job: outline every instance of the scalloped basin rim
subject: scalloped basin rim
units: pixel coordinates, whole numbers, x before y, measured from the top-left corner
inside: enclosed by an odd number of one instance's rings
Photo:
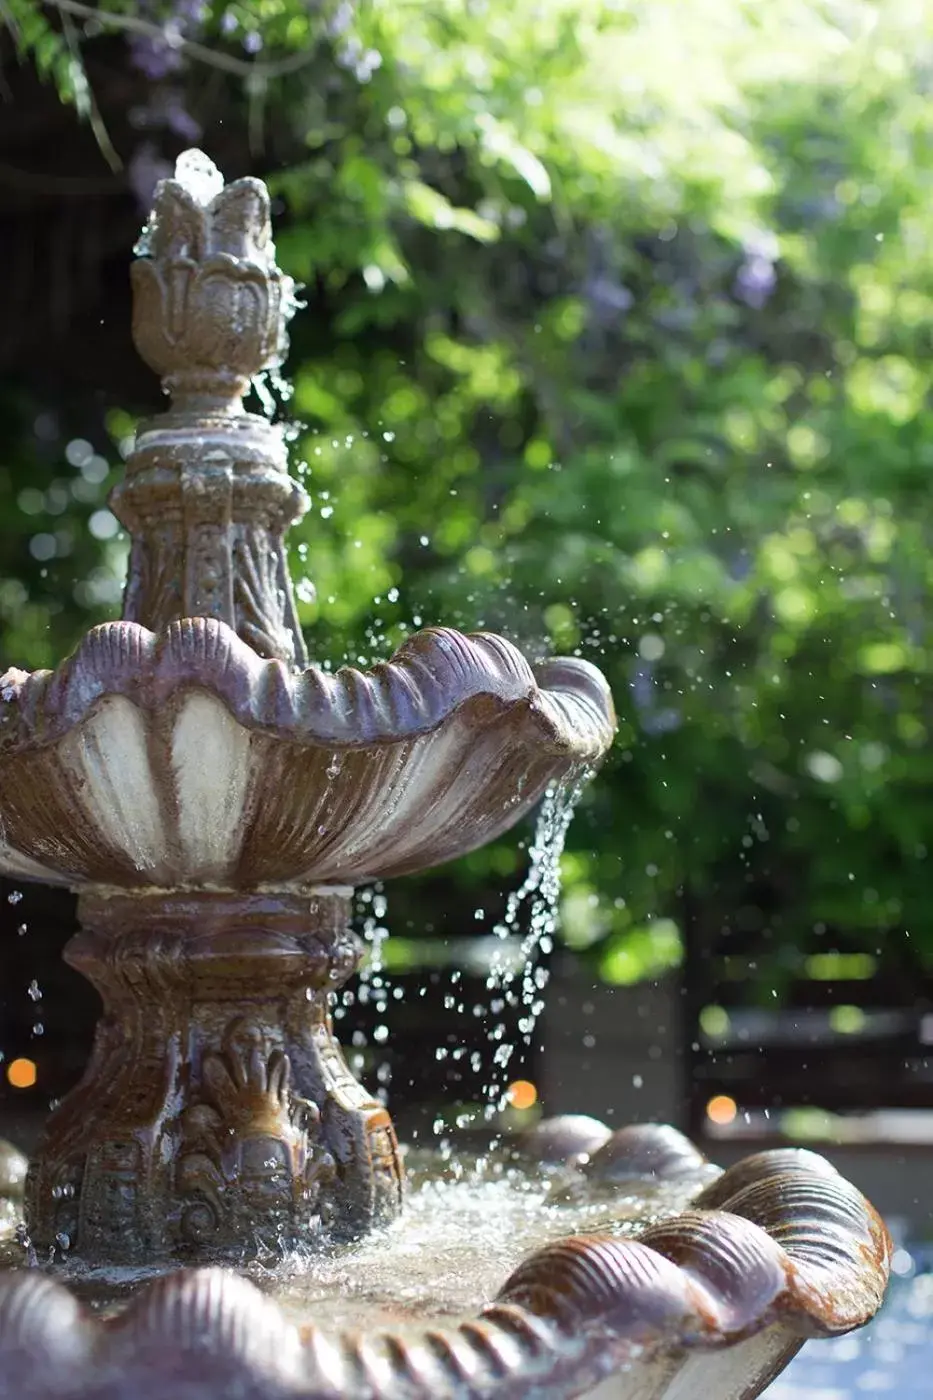
[[[222,621],[197,618],[173,624],[159,636],[133,623],[108,623],[88,633],[70,658],[53,672],[8,672],[0,683],[0,867],[18,878],[138,887],[248,888],[354,883],[427,869],[494,840],[524,816],[552,787],[572,790],[597,765],[613,739],[615,720],[608,686],[596,668],[578,659],[557,659],[534,671],[513,645],[489,633],[469,637],[442,628],[420,632],[375,670],[291,671],[281,660],[263,660]]]
[[[234,1272],[213,1268],[176,1272],[144,1285],[120,1316],[102,1324],[92,1318],[62,1284],[34,1271],[0,1273],[0,1394],[49,1400],[64,1388],[72,1400],[99,1395],[102,1380],[111,1400],[156,1400],[180,1384],[191,1400],[206,1400],[232,1385],[261,1400],[292,1394],[353,1400],[470,1400],[514,1400],[532,1393],[550,1400],[585,1395],[614,1375],[612,1394],[623,1400],[727,1394],[733,1400],[753,1400],[807,1338],[843,1333],[870,1320],[883,1299],[891,1258],[891,1238],[871,1206],[828,1162],[807,1150],[761,1152],[716,1177],[682,1211],[627,1239],[616,1235],[572,1236],[540,1248],[516,1268],[496,1296],[472,1319],[444,1324],[428,1318],[394,1332],[391,1324],[365,1330],[322,1328],[312,1320],[296,1328],[279,1306]],[[681,1134],[645,1126],[612,1135],[604,1161],[608,1170],[654,1158],[660,1178],[703,1160]]]
[[[291,673],[281,661],[261,659],[232,629],[215,619],[195,618],[175,623],[159,636],[132,622],[105,623],[87,633],[71,656],[55,670],[28,672],[10,668],[0,680],[0,752],[55,743],[83,720],[107,696],[122,695],[141,708],[156,709],[184,690],[203,689],[215,695],[241,725],[296,742],[340,749],[401,742],[435,731],[466,704],[489,705],[496,711],[524,705],[549,745],[586,763],[597,763],[611,744],[616,717],[607,683],[597,668],[581,658],[554,658],[533,668],[514,645],[492,633],[463,634],[448,628],[428,628],[408,638],[390,659],[365,672],[347,665],[330,674],[317,666]]]

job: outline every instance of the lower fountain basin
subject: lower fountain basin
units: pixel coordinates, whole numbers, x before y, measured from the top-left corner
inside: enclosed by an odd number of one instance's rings
[[[45,1268],[23,1242],[0,1244],[7,1270],[0,1274],[0,1396],[28,1400],[138,1400],[170,1394],[205,1400],[223,1394],[267,1400],[291,1397],[598,1396],[608,1400],[753,1400],[808,1339],[846,1332],[867,1322],[879,1307],[887,1283],[891,1240],[871,1206],[820,1157],[793,1149],[762,1153],[721,1174],[672,1128],[636,1127],[613,1133],[591,1119],[548,1120],[515,1144],[492,1155],[454,1160],[410,1152],[408,1205],[401,1220],[355,1244],[302,1252],[270,1269],[260,1248],[245,1240],[242,1267],[175,1271],[84,1269],[68,1262]],[[17,1171],[5,1175],[7,1196],[17,1191]]]

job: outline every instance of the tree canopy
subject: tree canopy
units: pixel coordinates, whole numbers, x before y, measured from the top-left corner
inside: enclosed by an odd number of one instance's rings
[[[608,674],[621,718],[618,743],[571,829],[565,861],[565,936],[618,982],[663,969],[679,957],[679,907],[685,887],[767,930],[781,913],[769,978],[801,931],[826,925],[872,949],[884,937],[931,963],[929,839],[931,596],[927,475],[933,462],[929,329],[932,320],[933,9],[900,0],[358,0],[76,4],[3,0],[15,48],[95,132],[101,171],[117,161],[142,203],[183,145],[212,146],[219,110],[242,134],[241,166],[266,178],[276,199],[279,263],[306,286],[307,311],[294,323],[285,414],[300,423],[292,459],[314,506],[290,537],[303,621],[313,657],[373,661],[422,624],[499,629],[533,655],[557,650],[589,657]],[[139,403],[104,403],[82,437],[54,436],[35,392],[12,384],[0,405],[5,457],[0,479],[0,643],[4,663],[50,664],[88,623],[115,609],[125,548],[103,503]],[[115,43],[138,78],[141,119],[135,143],[116,151],[87,73],[96,47]],[[462,863],[455,878],[475,884],[508,876],[517,857],[507,842]]]

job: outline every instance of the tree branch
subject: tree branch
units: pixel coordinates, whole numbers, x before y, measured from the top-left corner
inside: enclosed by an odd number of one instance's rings
[[[69,15],[63,12],[62,17],[63,34],[74,62],[82,77],[82,84],[85,90],[82,96],[77,80],[74,84],[79,114],[83,104],[86,108],[86,114],[99,149],[111,170],[116,173],[122,170],[123,164],[113,145],[102,117],[93,91],[88,83],[81,58],[80,48],[74,25]]]
[[[242,59],[180,36],[168,38],[163,28],[153,22],[133,16],[107,12],[77,0],[41,0],[45,7],[57,10],[63,15],[67,14],[94,21],[102,25],[157,39],[194,60],[239,76],[260,86],[272,80],[299,70],[311,62],[314,56],[313,48],[270,62]]]

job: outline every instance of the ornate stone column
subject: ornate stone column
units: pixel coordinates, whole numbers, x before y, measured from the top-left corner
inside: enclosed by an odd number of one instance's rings
[[[81,926],[65,957],[98,988],[105,1006],[83,1080],[52,1114],[28,1176],[26,1198],[29,1234],[40,1253],[58,1250],[92,1264],[239,1259],[255,1248],[280,1256],[291,1248],[360,1232],[398,1213],[403,1175],[389,1115],[353,1078],[332,1035],[330,1001],[360,961],[361,946],[349,928],[349,889],[292,884],[273,893],[202,886],[115,888],[128,871],[114,867],[111,884],[84,884],[78,909]],[[228,624],[258,654],[299,669],[306,661],[285,555],[284,533],[308,502],[289,475],[283,434],[264,418],[244,412],[241,400],[253,376],[282,362],[295,288],[275,265],[267,189],[251,178],[227,186],[206,156],[191,151],[179,160],[176,179],[161,182],[133,270],[135,343],[173,400],[169,412],[142,425],[111,505],[133,537],[123,619],[160,633],[180,618],[209,618]],[[202,745],[172,746],[161,731],[140,742],[144,714],[159,703],[150,693],[136,712],[126,696],[95,739],[78,740],[74,753],[88,783],[104,781],[103,801],[130,813],[154,796],[160,830],[177,825],[179,800],[173,765],[209,765],[199,776],[202,796],[231,779],[222,767],[229,735],[215,712],[204,722]],[[227,662],[222,654],[199,675],[209,693]],[[229,821],[243,819],[231,797]]]
[[[241,400],[254,376],[280,365],[286,349],[285,325],[294,308],[294,283],[276,267],[267,190],[259,180],[243,179],[224,187],[216,171],[197,167],[198,153],[189,153],[193,178],[164,180],[157,189],[151,221],[138,246],[132,273],[134,296],[133,336],[140,355],[160,376],[173,405],[166,414],[142,424],[122,482],[111,495],[112,509],[133,537],[123,616],[156,632],[180,617],[207,616],[226,622],[261,655],[299,666],[307,662],[285,558],[284,531],[308,508],[306,494],[289,475],[282,431],[262,417],[244,412]]]
[[[81,930],[67,947],[66,959],[95,985],[105,1003],[91,1059],[82,1081],[51,1116],[27,1181],[28,1228],[38,1248],[78,1253],[83,1262],[108,1264],[228,1258],[238,1260],[256,1251],[275,1254],[358,1233],[398,1213],[402,1171],[389,1115],[353,1078],[332,1035],[329,999],[357,967],[361,944],[348,927],[349,891],[324,887],[304,894],[88,893],[80,899]]]

